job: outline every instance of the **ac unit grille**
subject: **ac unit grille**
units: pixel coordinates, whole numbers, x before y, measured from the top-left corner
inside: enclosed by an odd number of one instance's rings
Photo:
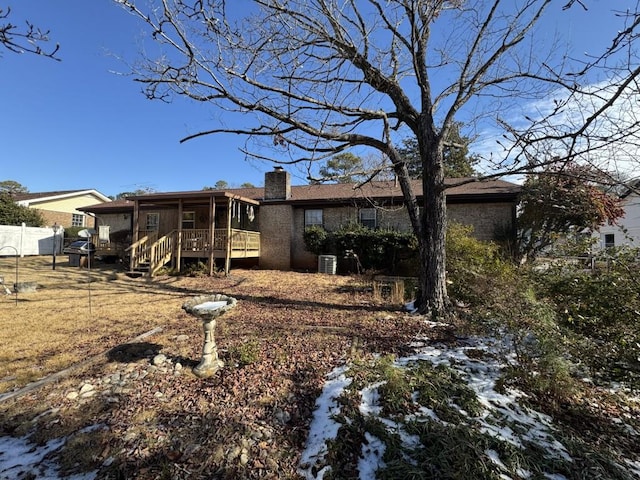
[[[336,274],[337,257],[333,255],[320,255],[318,258],[318,272],[332,275]]]

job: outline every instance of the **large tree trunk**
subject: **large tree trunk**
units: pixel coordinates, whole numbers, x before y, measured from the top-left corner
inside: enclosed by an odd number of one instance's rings
[[[434,190],[424,190],[425,205],[421,217],[423,225],[423,236],[418,240],[420,265],[419,272],[420,293],[417,307],[421,313],[430,313],[435,317],[444,316],[448,307],[448,299],[446,287],[446,255],[445,246],[446,224],[446,208],[444,191],[440,189]]]
[[[423,156],[424,173],[422,181],[423,185],[423,203],[420,217],[421,225],[421,234],[418,238],[419,256],[419,292],[416,306],[421,313],[431,314],[434,318],[444,316],[447,312],[449,304],[446,286],[446,259],[445,242],[447,221],[446,216],[446,201],[441,149],[435,148],[428,148]]]

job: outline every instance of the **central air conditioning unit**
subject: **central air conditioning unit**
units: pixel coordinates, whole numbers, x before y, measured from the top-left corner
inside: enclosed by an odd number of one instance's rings
[[[319,255],[318,260],[318,272],[332,275],[336,275],[337,257],[333,255]]]

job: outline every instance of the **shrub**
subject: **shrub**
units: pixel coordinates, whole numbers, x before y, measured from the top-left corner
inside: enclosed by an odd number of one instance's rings
[[[333,232],[329,232],[320,227],[310,227],[305,230],[304,237],[305,246],[307,250],[317,255],[326,254],[332,254],[342,258],[349,258],[355,254],[364,269],[382,270],[394,273],[400,259],[415,254],[416,248],[415,237],[411,233],[380,229],[376,230],[370,229],[359,224],[347,224]]]
[[[18,226],[24,223],[28,226],[33,227],[42,227],[45,223],[43,218],[39,211],[16,203],[11,194],[4,192],[0,192],[0,225],[11,225]]]
[[[303,238],[306,250],[317,255],[330,253],[327,250],[327,242],[328,232],[320,226],[315,225],[306,228],[303,234]]]
[[[449,293],[453,299],[472,305],[491,304],[493,294],[500,293],[500,290],[513,282],[516,272],[513,262],[503,259],[499,246],[491,242],[483,242],[472,237],[472,227],[454,223],[448,225],[446,240],[447,268],[447,276],[449,283]]]
[[[185,276],[196,277],[207,276],[209,272],[209,268],[208,268],[207,264],[201,261],[193,262],[186,265],[183,272]]]
[[[595,374],[617,380],[623,379],[637,383],[640,377],[640,284],[637,279],[638,265],[638,249],[623,249],[603,252],[595,260],[596,265],[605,265],[605,269],[585,270],[582,265],[567,263],[556,264],[535,276],[541,294],[554,303],[556,313],[561,327],[575,337],[569,353],[579,359]]]

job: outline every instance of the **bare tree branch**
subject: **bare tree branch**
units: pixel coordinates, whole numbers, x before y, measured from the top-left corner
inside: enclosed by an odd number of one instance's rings
[[[8,7],[5,9],[0,8],[0,44],[13,53],[30,53],[47,57],[59,61],[61,60],[56,55],[59,49],[59,44],[57,44],[51,49],[45,50],[39,45],[40,43],[49,42],[49,31],[43,31],[26,20],[26,28],[22,29],[8,21],[11,11]]]
[[[154,0],[146,11],[132,0],[116,0],[148,26],[155,44],[134,72],[149,98],[166,100],[176,95],[211,104],[225,114],[219,124],[185,137],[183,141],[214,134],[227,133],[247,136],[246,156],[289,164],[305,163],[311,172],[313,162],[357,146],[376,151],[395,170],[421,250],[421,283],[432,312],[442,311],[446,303],[443,244],[446,215],[443,158],[447,134],[456,121],[479,131],[493,129],[501,139],[490,161],[485,162],[485,178],[534,173],[552,167],[557,171],[570,162],[579,162],[606,173],[640,152],[640,122],[636,115],[639,70],[636,44],[640,25],[639,4],[617,17],[623,25],[611,32],[611,43],[591,55],[572,58],[554,36],[539,33],[549,12],[568,15],[575,2],[586,10],[587,0],[570,0],[563,7],[550,0],[410,0],[253,0],[245,12],[226,12],[227,5],[215,0]],[[420,153],[424,199],[419,212],[405,161],[396,148],[406,138],[415,138]]]

